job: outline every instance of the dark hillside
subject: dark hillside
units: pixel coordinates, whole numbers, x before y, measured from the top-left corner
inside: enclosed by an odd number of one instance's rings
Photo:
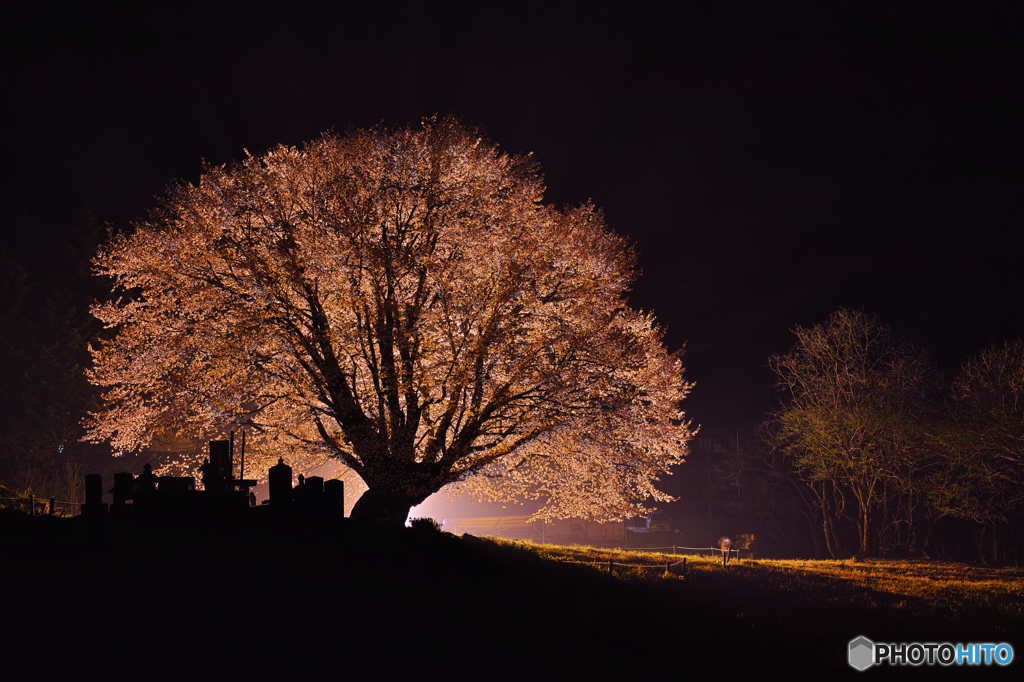
[[[879,641],[1021,642],[1021,626],[997,614],[974,622],[949,622],[931,611],[892,604],[880,593],[871,607],[852,604],[834,582],[769,580],[754,564],[694,566],[685,578],[656,571],[628,571],[615,578],[586,565],[558,563],[542,556],[546,549],[412,529],[391,531],[320,519],[284,524],[266,516],[187,529],[112,523],[89,526],[82,517],[70,520],[3,515],[6,650],[27,658],[37,673],[49,675],[94,672],[107,679],[128,679],[159,670],[247,676],[248,671],[391,679],[413,673],[543,675],[664,675],[818,679],[857,675],[845,661],[846,642],[862,633]],[[962,676],[968,670],[927,668],[915,669],[876,668],[864,674],[907,677]],[[986,680],[1014,672],[1016,664],[983,670]],[[636,563],[653,563],[650,556],[634,555]]]

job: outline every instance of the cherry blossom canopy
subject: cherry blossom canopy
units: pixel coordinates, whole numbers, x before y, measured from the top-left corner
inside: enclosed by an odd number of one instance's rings
[[[583,515],[602,520],[642,512],[644,501],[668,499],[653,486],[659,475],[684,458],[691,432],[679,405],[689,389],[678,357],[666,351],[653,317],[629,309],[625,298],[636,269],[628,244],[605,227],[601,213],[590,205],[560,211],[542,203],[543,181],[531,158],[502,155],[495,145],[455,121],[430,119],[421,128],[373,129],[326,135],[300,149],[282,146],[233,166],[207,167],[198,185],[174,185],[156,210],[130,234],[116,238],[94,259],[98,272],[112,277],[123,296],[92,311],[117,334],[93,352],[92,382],[105,387],[106,409],[90,416],[90,438],[111,441],[119,452],[140,449],[162,432],[210,434],[245,425],[255,433],[252,451],[266,461],[334,458],[357,473],[369,487],[353,515],[404,521],[409,508],[444,486],[459,482],[483,498],[543,497],[542,517]]]

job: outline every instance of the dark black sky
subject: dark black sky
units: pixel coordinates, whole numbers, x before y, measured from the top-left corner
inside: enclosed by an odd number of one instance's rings
[[[746,429],[772,406],[767,357],[789,349],[792,325],[818,323],[839,306],[865,308],[932,351],[948,373],[981,345],[1024,334],[1022,251],[1024,244],[1024,91],[1024,9],[992,2],[849,3],[844,10],[819,2],[755,8],[731,2],[715,9],[637,7],[626,2],[601,12],[586,4],[402,3],[354,11],[349,3],[210,10],[204,3],[149,4],[131,11],[97,9],[95,2],[14,7],[0,24],[0,121],[3,125],[0,219],[10,248],[43,251],[53,237],[75,229],[83,206],[120,229],[144,213],[170,179],[197,179],[202,158],[220,164],[280,143],[299,145],[332,127],[414,123],[426,115],[451,113],[482,127],[508,152],[533,152],[545,171],[549,201],[561,205],[594,200],[613,228],[635,240],[644,273],[635,290],[634,305],[656,311],[672,349],[686,343],[687,376],[697,383],[686,410],[708,428]]]

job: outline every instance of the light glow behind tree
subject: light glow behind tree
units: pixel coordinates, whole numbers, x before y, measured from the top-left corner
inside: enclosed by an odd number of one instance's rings
[[[625,297],[634,275],[634,259],[624,240],[606,229],[601,213],[589,204],[563,211],[542,204],[543,182],[531,159],[500,154],[494,145],[452,120],[427,120],[421,129],[375,129],[325,135],[301,149],[282,146],[232,166],[207,167],[198,185],[177,185],[133,233],[115,239],[94,260],[98,271],[112,277],[124,294],[118,301],[97,305],[92,312],[118,334],[93,352],[92,381],[105,388],[107,408],[89,419],[91,439],[110,439],[118,451],[137,450],[160,431],[214,433],[242,425],[252,426],[259,470],[278,456],[315,461],[331,456],[357,472],[370,488],[352,514],[404,522],[408,509],[444,486],[461,480],[478,496],[504,500],[519,494],[547,498],[539,517],[582,515],[605,519],[641,512],[644,499],[668,499],[653,486],[659,475],[684,458],[691,432],[679,405],[688,390],[678,356],[666,352],[653,318],[628,308]]]

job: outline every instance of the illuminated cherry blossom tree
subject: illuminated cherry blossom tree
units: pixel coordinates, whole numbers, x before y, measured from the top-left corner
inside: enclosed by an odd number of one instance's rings
[[[546,499],[539,517],[579,515],[605,520],[642,512],[645,501],[669,499],[654,487],[659,475],[684,458],[691,432],[679,405],[688,390],[678,356],[666,351],[653,318],[628,307],[625,296],[636,272],[628,244],[605,227],[601,213],[590,205],[560,211],[542,203],[542,176],[530,158],[505,155],[478,133],[450,120],[430,119],[422,127],[329,133],[300,149],[282,146],[234,165],[206,168],[198,184],[172,186],[156,210],[130,234],[116,238],[94,259],[98,272],[112,277],[122,297],[92,312],[117,334],[94,351],[91,380],[105,389],[106,408],[88,421],[92,440],[110,440],[119,452],[138,450],[158,432],[211,434],[242,426],[254,433],[251,450],[263,466],[280,455],[295,461],[335,459],[356,472],[368,487],[352,515],[403,524],[410,508],[444,486],[463,481],[476,495],[498,500],[526,496]]]

